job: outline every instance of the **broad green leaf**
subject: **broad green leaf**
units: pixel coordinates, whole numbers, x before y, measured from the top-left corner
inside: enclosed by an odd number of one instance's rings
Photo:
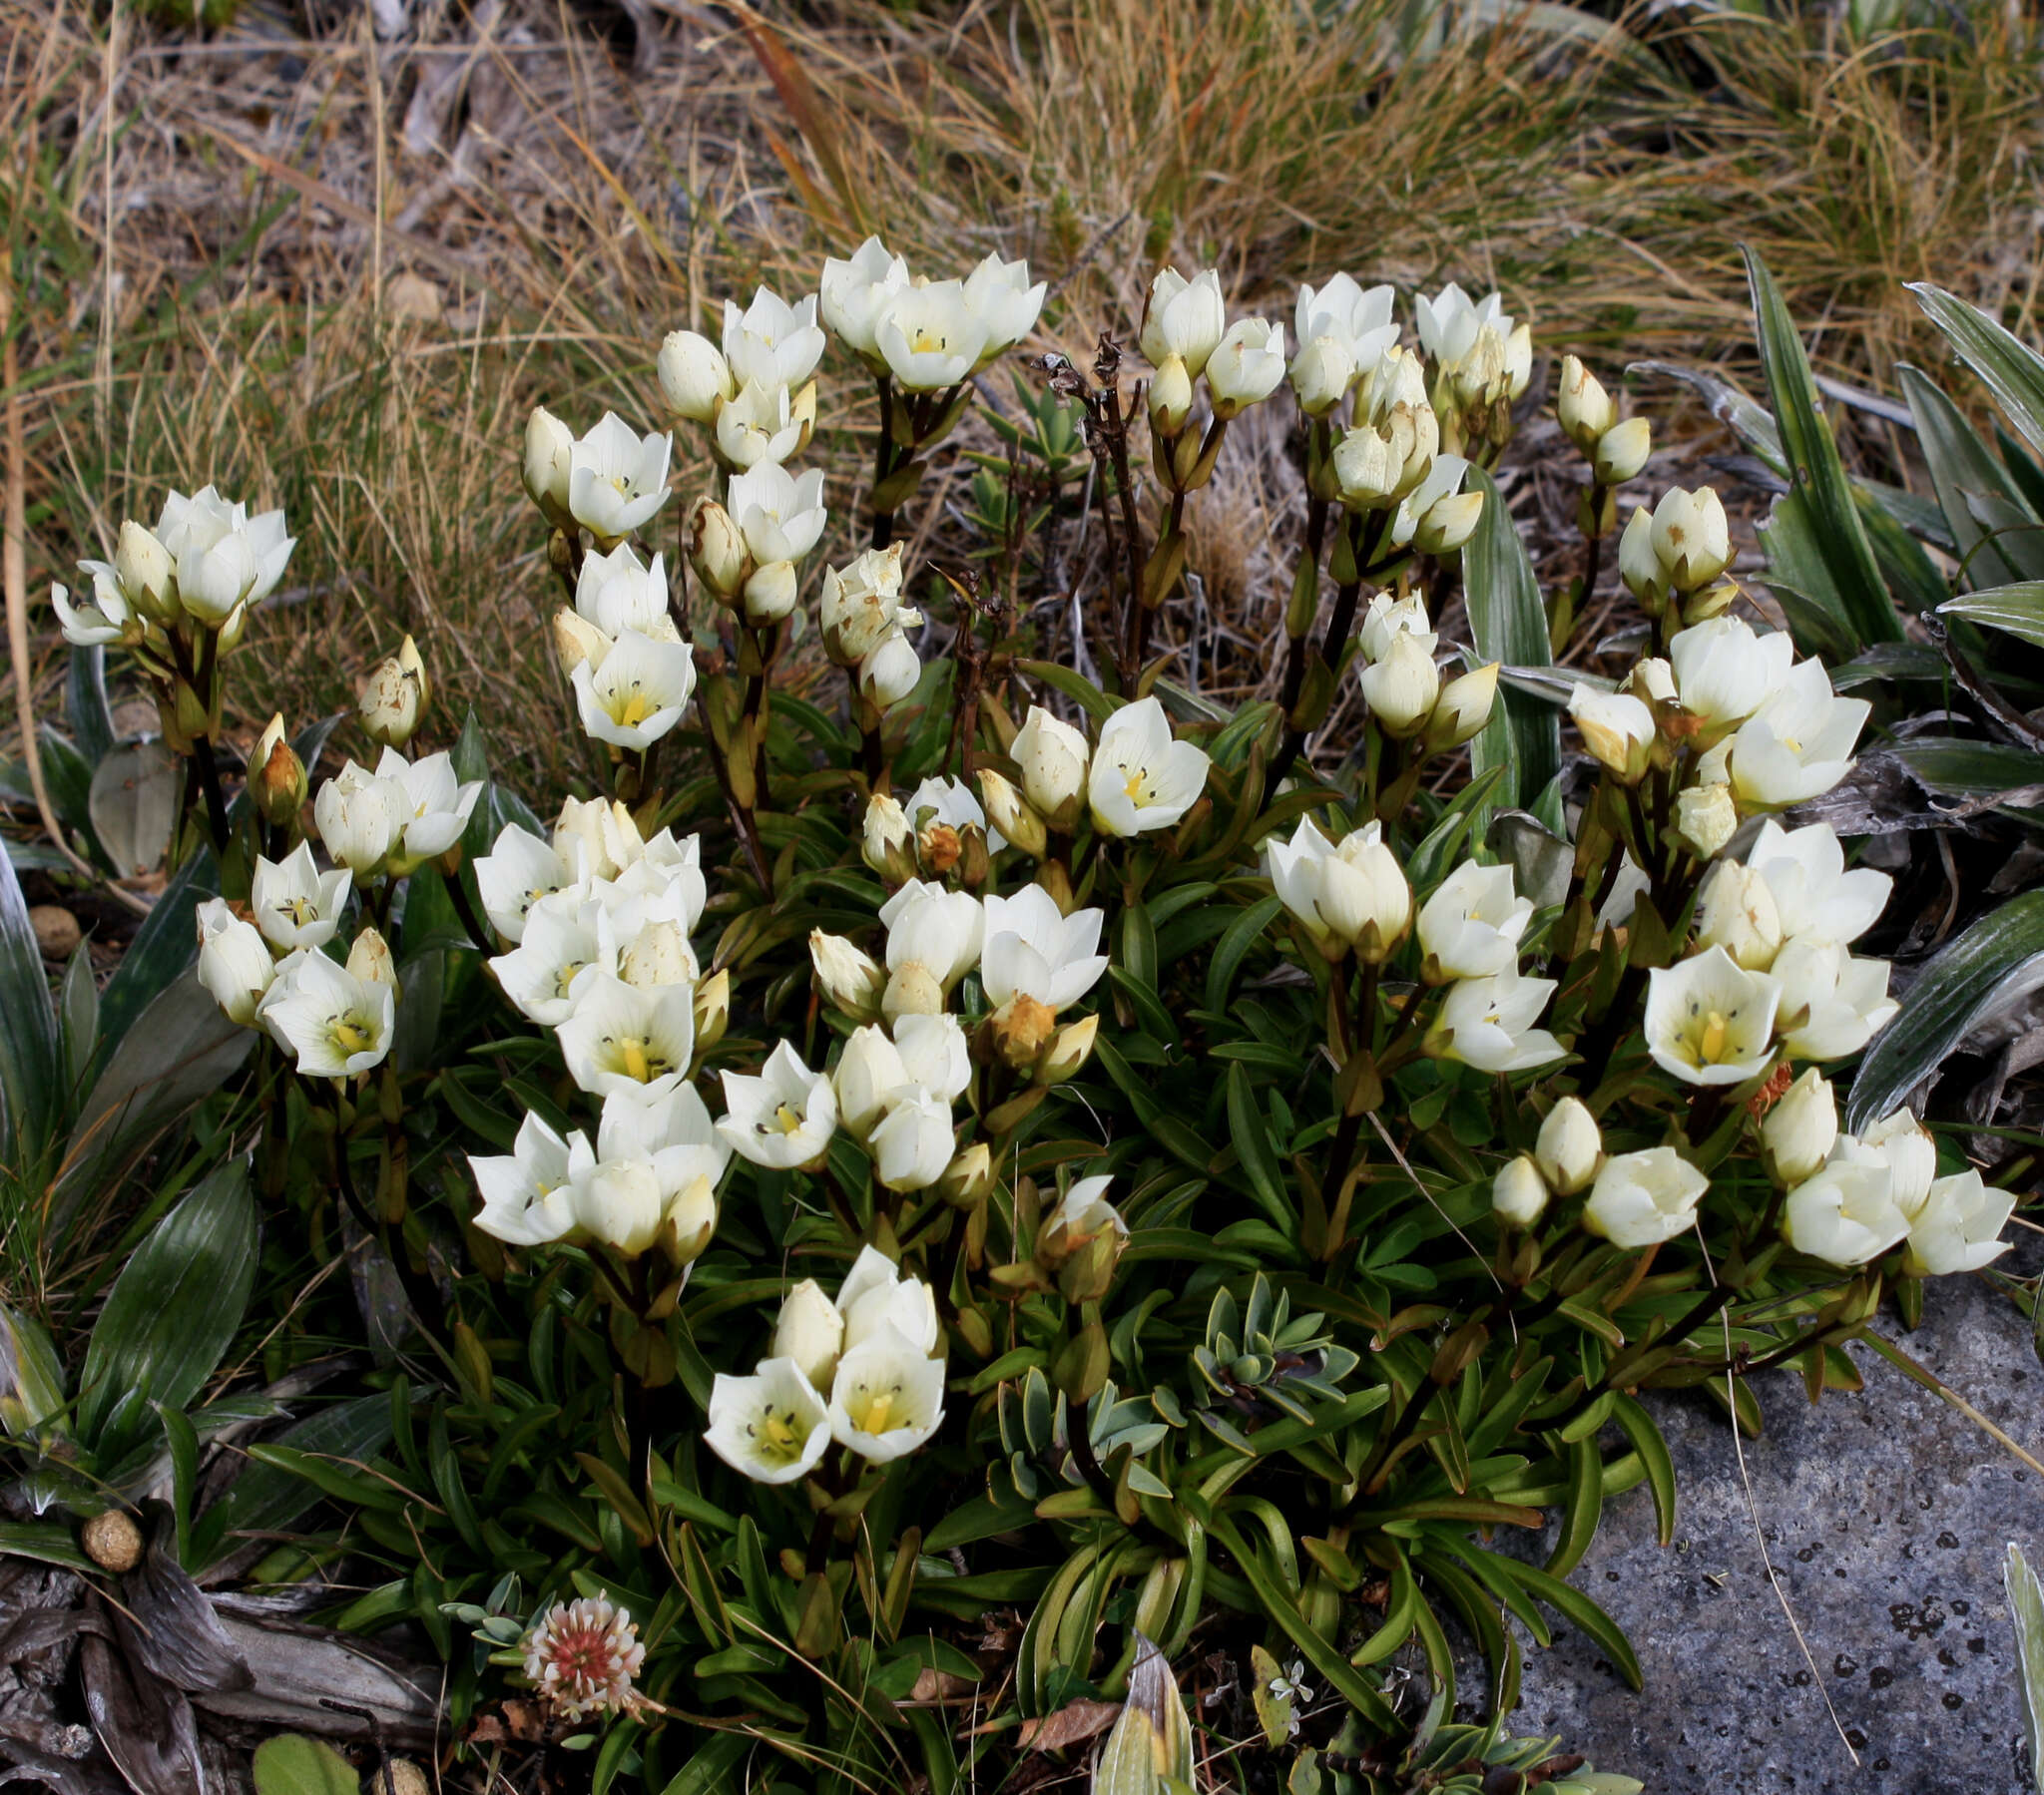
[[[1076,672],[1053,663],[1022,659],[1014,664],[1016,672],[1042,681],[1080,704],[1097,721],[1105,721],[1118,706],[1099,686],[1087,680]]]
[[[1776,508],[1777,514],[1797,499],[1827,577],[1822,587],[1809,595],[1832,608],[1851,636],[1854,651],[1872,642],[1899,640],[1902,625],[1882,577],[1827,420],[1817,410],[1814,385],[1800,338],[1774,279],[1751,247],[1746,254],[1762,357],[1792,490]]]
[[[200,900],[220,893],[219,870],[211,848],[202,848],[170,881],[128,947],[121,964],[101,996],[102,1055],[110,1054],[149,1005],[185,970],[196,963],[198,948],[194,913]]]
[[[1545,607],[1531,561],[1493,480],[1482,469],[1470,468],[1466,484],[1486,495],[1479,527],[1463,550],[1465,602],[1478,659],[1519,668],[1540,668],[1551,663]],[[1517,689],[1500,689],[1492,717],[1471,745],[1473,777],[1499,765],[1506,769],[1493,798],[1500,807],[1511,807],[1539,792],[1560,768],[1559,722],[1551,707]]]
[[[2044,969],[2044,890],[2019,895],[1974,923],[1926,964],[1902,1000],[1900,1011],[1868,1048],[1851,1087],[1844,1125],[1856,1132],[1890,1114],[1914,1087],[1930,1075],[1979,1019],[2020,989],[2031,989]]]
[[[1929,789],[1950,795],[1987,796],[2028,791],[2044,784],[2044,754],[2007,744],[1951,737],[1918,737],[1895,744],[1888,750]]]
[[[99,646],[71,648],[66,697],[67,721],[80,754],[95,766],[116,746],[117,735],[105,682],[105,648]]]
[[[256,1795],[358,1795],[361,1786],[358,1774],[338,1752],[324,1742],[304,1734],[278,1734],[262,1741],[255,1751],[252,1769]]]
[[[2044,646],[2044,580],[2019,582],[1975,591],[1962,597],[1947,600],[1937,608],[1940,615],[1960,616],[2007,632],[2039,646]]]
[[[0,1157],[13,1164],[35,1160],[52,1140],[61,1124],[66,1087],[58,1022],[51,1000],[40,951],[11,861],[0,869],[0,1096],[4,1096],[4,1126],[0,1126]]]
[[[1981,310],[1931,282],[1909,283],[1923,308],[1961,356],[1989,386],[2012,424],[2033,447],[2044,451],[2044,359]]]
[[[2016,1639],[2019,1686],[2028,1747],[2028,1770],[2040,1794],[2044,1795],[2044,1585],[2016,1543],[2007,1545],[2003,1578]]]
[[[2044,577],[2044,541],[2016,531],[1992,536],[1975,516],[1972,502],[1981,497],[1997,498],[2020,508],[2022,502],[2006,471],[1948,396],[1918,369],[1904,364],[1897,370],[1937,497],[1968,585],[1975,588],[1999,586]]]
[[[97,1437],[116,1404],[131,1396],[179,1410],[188,1407],[214,1372],[241,1322],[256,1268],[256,1220],[246,1160],[237,1158],[213,1172],[158,1224],[117,1277],[90,1339],[80,1383],[79,1432],[106,1453],[112,1444]]]
[[[160,741],[151,740],[117,748],[99,761],[92,774],[87,799],[93,834],[118,878],[142,878],[157,870],[170,852],[183,801],[184,763]]]

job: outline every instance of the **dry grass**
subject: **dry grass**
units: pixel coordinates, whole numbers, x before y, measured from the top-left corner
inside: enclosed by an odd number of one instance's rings
[[[1928,274],[1999,304],[2017,329],[2038,324],[2036,70],[1991,8],[1965,29],[1851,48],[1820,19],[1690,21],[1667,56],[1645,56],[1621,33],[1563,40],[1522,26],[1462,34],[1408,56],[1390,27],[1402,4],[1156,5],[1155,0],[978,0],[950,13],[847,0],[754,29],[679,3],[656,23],[653,72],[634,74],[565,14],[526,0],[420,15],[416,42],[379,47],[358,24],[318,38],[259,6],[213,40],[188,44],[119,16],[0,0],[0,162],[28,411],[31,589],[109,543],[122,514],[153,514],[164,485],[215,481],[255,502],[284,505],[301,537],[287,601],[254,631],[237,724],[334,707],[400,628],[415,631],[449,688],[473,697],[535,791],[575,777],[539,624],[551,596],[515,471],[518,420],[540,398],[585,423],[605,404],[648,418],[652,345],[757,277],[805,287],[819,258],[876,227],[928,267],[954,267],[994,246],[1028,255],[1059,284],[1045,331],[1076,352],[1103,326],[1126,329],[1149,269],[1165,254],[1221,262],[1245,297],[1287,309],[1290,281],[1341,267],[1414,286],[1453,276],[1499,283],[1549,347],[1580,346],[1601,359],[1737,356],[1747,336],[1736,241],[1760,243],[1833,368],[1873,380],[1926,341],[1899,282]],[[1296,503],[1279,432],[1267,428],[1231,448],[1239,489],[1203,496],[1192,516],[1203,631],[1237,689],[1253,683],[1286,576]],[[855,423],[863,384],[832,359],[823,404],[836,429]],[[939,539],[949,526],[932,482],[921,523]]]

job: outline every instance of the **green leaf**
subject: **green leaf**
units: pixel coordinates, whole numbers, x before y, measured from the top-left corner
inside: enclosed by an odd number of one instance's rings
[[[1591,1637],[1602,1649],[1632,1689],[1639,1690],[1644,1686],[1639,1662],[1623,1630],[1597,1602],[1559,1578],[1533,1567],[1502,1559],[1525,1588]]]
[[[97,765],[115,747],[118,738],[105,683],[105,648],[98,645],[71,649],[66,695],[66,714],[77,749],[89,764]]]
[[[1466,609],[1478,659],[1523,668],[1538,668],[1551,664],[1545,606],[1531,561],[1494,482],[1485,471],[1472,466],[1465,480],[1470,489],[1484,492],[1485,502],[1477,530],[1463,550]],[[1559,720],[1550,706],[1518,689],[1500,689],[1492,717],[1472,744],[1472,778],[1498,765],[1506,768],[1494,801],[1510,808],[1539,791],[1560,768]]]
[[[65,1085],[59,1028],[25,901],[10,860],[0,871],[0,1098],[4,1098],[4,1118],[0,1118],[0,1158],[13,1165],[39,1157],[61,1127]]]
[[[1568,1492],[1557,1540],[1546,1567],[1550,1573],[1564,1577],[1580,1563],[1595,1535],[1601,1515],[1602,1501],[1602,1460],[1594,1435],[1574,1442],[1568,1449]]]
[[[2028,1746],[2029,1772],[2040,1793],[2044,1795],[2044,1586],[2016,1543],[2007,1545],[2003,1579],[2016,1638],[2020,1693]]]
[[[1773,470],[1787,478],[1788,467],[1779,430],[1772,415],[1735,383],[1717,374],[1689,366],[1652,360],[1630,363],[1627,374],[1667,377],[1687,386],[1706,402],[1714,418],[1724,423]]]
[[[1075,671],[1053,663],[1031,660],[1021,660],[1013,664],[1016,672],[1039,680],[1077,702],[1097,721],[1105,721],[1117,707],[1115,701],[1099,686],[1087,680]]]
[[[1218,1015],[1225,1011],[1241,964],[1253,946],[1260,940],[1282,908],[1281,901],[1273,894],[1248,907],[1230,925],[1217,945],[1208,966],[1205,996],[1205,1009]]]
[[[101,996],[102,1052],[111,1052],[157,996],[198,959],[194,912],[200,899],[220,894],[219,870],[211,848],[202,848],[170,881],[131,942],[121,964]]]
[[[1673,1543],[1677,1509],[1677,1486],[1673,1460],[1662,1434],[1645,1407],[1635,1399],[1621,1394],[1615,1398],[1611,1415],[1639,1457],[1654,1498],[1659,1544],[1665,1547]]]
[[[1226,1082],[1230,1136],[1254,1195],[1280,1230],[1287,1232],[1297,1225],[1285,1197],[1283,1175],[1271,1142],[1265,1118],[1255,1096],[1247,1069],[1239,1063],[1228,1066]]]
[[[253,1774],[257,1795],[359,1795],[360,1777],[344,1758],[326,1743],[303,1734],[279,1734],[264,1740],[254,1753]]]
[[[2044,580],[2019,582],[1978,590],[1966,596],[1947,600],[1937,607],[1938,614],[1963,617],[2009,633],[2038,646],[2044,646]]]
[[[1981,310],[1931,282],[1908,283],[1923,308],[1961,356],[1989,386],[2011,422],[2033,447],[2044,451],[2044,359]]]
[[[79,1433],[109,1456],[117,1443],[98,1438],[115,1405],[130,1397],[183,1411],[198,1395],[233,1339],[246,1306],[256,1264],[256,1220],[246,1160],[238,1158],[214,1171],[157,1225],[117,1278],[90,1338],[80,1384]]]
[[[1934,1071],[1980,1017],[1992,1010],[2006,993],[2032,982],[2044,960],[2044,891],[2028,891],[1975,922],[1924,966],[1902,1001],[1900,1011],[1868,1048],[1851,1087],[1844,1125],[1855,1133],[1890,1114],[1914,1087]]]
[[[1979,589],[2044,577],[2044,541],[2023,531],[1991,536],[1975,515],[1973,501],[1982,497],[1998,499],[2021,511],[2026,509],[2006,470],[1950,398],[1918,369],[1904,365],[1897,371],[1938,500],[1969,585]]]
[[[2044,784],[2044,754],[2007,744],[1952,737],[1921,736],[1894,744],[1888,751],[1930,790],[1951,795],[1988,796],[2028,790]]]
[[[89,1576],[100,1574],[100,1569],[79,1546],[72,1527],[61,1523],[18,1523],[0,1522],[0,1558],[17,1557],[68,1569]]]
[[[1757,253],[1745,249],[1762,357],[1792,487],[1789,499],[1777,503],[1777,515],[1788,501],[1799,500],[1827,576],[1824,589],[1810,594],[1832,608],[1851,634],[1854,648],[1902,638],[1902,625],[1883,580],[1827,420],[1817,411],[1814,385],[1803,346],[1777,285]]]

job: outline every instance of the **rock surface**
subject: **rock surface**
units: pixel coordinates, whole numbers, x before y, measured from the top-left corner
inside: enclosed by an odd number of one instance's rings
[[[1867,1390],[1808,1405],[1797,1377],[1769,1374],[1757,1382],[1767,1433],[1746,1446],[1746,1465],[1766,1547],[1821,1675],[1821,1694],[1765,1574],[1727,1418],[1706,1400],[1671,1397],[1654,1405],[1675,1460],[1680,1497],[1675,1546],[1657,1546],[1651,1498],[1643,1487],[1610,1503],[1594,1546],[1570,1579],[1605,1605],[1633,1640],[1647,1683],[1635,1696],[1586,1637],[1558,1632],[1552,1650],[1528,1649],[1515,1731],[1560,1733],[1565,1747],[1646,1782],[1651,1795],[2032,1795],[2002,1571],[2006,1544],[2019,1542],[2034,1565],[2044,1560],[2044,1481],[1962,1415],[1865,1348],[1852,1349]],[[2044,1377],[2025,1317],[1978,1278],[1952,1277],[1929,1284],[1922,1328],[1903,1337],[1888,1317],[1882,1329],[2033,1454],[2044,1458]],[[2026,1234],[2002,1263],[2032,1273],[2044,1258],[2037,1235]],[[1825,1694],[1860,1758],[1856,1770],[1824,1707]]]

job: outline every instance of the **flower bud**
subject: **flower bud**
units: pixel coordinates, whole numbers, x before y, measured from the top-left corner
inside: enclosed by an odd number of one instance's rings
[[[696,975],[698,963],[678,922],[664,918],[647,924],[619,956],[618,976],[624,984],[638,989],[655,990],[689,983]]]
[[[915,1014],[940,1015],[944,1009],[944,991],[942,985],[927,967],[916,961],[907,961],[890,973],[882,993],[881,1014],[890,1025],[901,1016]]]
[[[1720,580],[1684,597],[1681,609],[1685,627],[1693,627],[1725,613],[1743,592],[1738,583],[1730,580]]]
[[[115,573],[122,595],[132,607],[161,622],[176,608],[168,596],[175,570],[172,557],[156,536],[143,525],[125,520],[120,529],[115,556]]]
[[[236,916],[225,899],[213,898],[200,903],[196,912],[199,944],[198,977],[231,1022],[245,1027],[254,1026],[256,1010],[274,978],[274,964],[268,947],[254,923]]]
[[[355,936],[344,967],[351,976],[366,983],[375,983],[395,989],[398,983],[393,955],[384,937],[375,927],[365,926]]]
[[[882,640],[860,665],[858,676],[861,695],[879,709],[886,710],[912,693],[920,677],[921,664],[913,646],[896,630]]]
[[[1532,337],[1529,323],[1520,322],[1507,336],[1503,347],[1507,398],[1514,401],[1522,397],[1530,384],[1532,365]]]
[[[562,673],[572,676],[575,669],[586,662],[594,669],[599,668],[612,647],[612,638],[572,608],[562,607],[554,616],[552,627],[555,651]]]
[[[1099,1027],[1098,1014],[1090,1014],[1060,1028],[1038,1066],[1036,1082],[1045,1086],[1055,1086],[1077,1075],[1091,1059]]]
[[[1401,739],[1417,733],[1427,724],[1441,690],[1438,673],[1429,650],[1411,634],[1401,631],[1393,636],[1382,659],[1363,669],[1360,678],[1362,693],[1375,720],[1386,735]]]
[[[1018,993],[993,1013],[988,1025],[994,1051],[1008,1066],[1019,1072],[1033,1069],[1058,1031],[1055,1012],[1046,1004],[1024,993]]]
[[[898,800],[886,794],[875,794],[868,802],[862,828],[862,857],[869,868],[891,885],[899,885],[916,874],[914,836],[902,806]]]
[[[1436,501],[1419,520],[1412,539],[1414,548],[1421,553],[1438,557],[1459,550],[1473,535],[1481,519],[1485,498],[1480,490],[1447,495]]]
[[[796,571],[792,561],[778,561],[756,569],[743,586],[743,612],[747,622],[755,627],[764,628],[776,624],[793,610],[796,601],[798,584]]]
[[[1522,1153],[1506,1163],[1494,1177],[1492,1192],[1493,1210],[1500,1221],[1508,1225],[1523,1228],[1532,1226],[1539,1220],[1549,1202],[1550,1192],[1533,1158]]]
[[[396,659],[406,677],[412,681],[417,692],[421,717],[430,710],[432,699],[432,687],[424,662],[411,635],[407,634],[402,640]]]
[[[1838,1119],[1832,1086],[1812,1067],[1804,1071],[1768,1113],[1761,1129],[1763,1153],[1770,1175],[1781,1187],[1792,1187],[1813,1176],[1829,1157],[1838,1135]]]
[[[980,768],[978,774],[984,807],[991,824],[1010,844],[1033,858],[1040,858],[1047,849],[1047,832],[1044,819],[1027,801],[1016,786],[995,770]]]
[[[881,996],[887,979],[884,971],[871,957],[845,938],[814,929],[808,939],[816,983],[824,999],[840,1012],[859,1021],[869,1023],[879,1016]]]
[[[743,535],[724,507],[710,498],[699,498],[689,512],[683,526],[689,564],[703,584],[720,602],[729,603],[742,591],[752,568]]]
[[[1729,841],[1738,828],[1739,820],[1735,801],[1729,784],[1720,782],[1687,787],[1677,794],[1675,806],[1675,831],[1699,858],[1708,859],[1716,855]]]
[[[534,407],[525,430],[522,476],[526,490],[551,525],[573,532],[575,527],[569,505],[569,475],[574,443],[573,432],[543,407]]]
[[[820,1391],[827,1391],[843,1342],[843,1317],[815,1280],[807,1278],[788,1291],[781,1304],[770,1341],[768,1357],[792,1359],[805,1378]]]
[[[669,1203],[661,1222],[658,1242],[670,1263],[678,1269],[691,1264],[704,1252],[714,1235],[718,1217],[713,1181],[707,1173],[699,1173]]]
[[[812,378],[793,397],[790,408],[790,417],[797,430],[797,437],[790,455],[797,455],[806,449],[812,439],[817,411],[817,384]]]
[[[417,686],[405,673],[397,659],[393,656],[377,664],[362,686],[356,712],[366,734],[380,745],[401,748],[409,741],[420,719],[420,706]]]
[[[900,597],[902,545],[897,541],[885,550],[867,550],[843,569],[825,569],[818,607],[819,628],[826,654],[837,666],[856,666],[883,641],[894,626]]]
[[[1771,885],[1757,870],[1729,862],[1719,862],[1705,882],[1696,915],[1695,944],[1699,951],[1715,946],[1723,949],[1739,966],[1750,972],[1766,972],[1772,965],[1784,939],[1784,928]]]
[[[1191,375],[1183,358],[1175,353],[1166,357],[1152,378],[1148,398],[1149,414],[1152,427],[1160,436],[1176,436],[1184,429],[1191,412],[1194,396]]]
[[[991,1192],[993,1185],[992,1159],[989,1146],[983,1141],[973,1143],[955,1156],[938,1181],[938,1188],[944,1199],[955,1206],[969,1208],[984,1200]]]
[[[1621,536],[1619,548],[1619,570],[1622,581],[1650,616],[1658,616],[1666,601],[1669,589],[1668,576],[1654,547],[1652,515],[1644,506],[1636,509]]]
[[[1128,1241],[1128,1225],[1105,1194],[1111,1180],[1103,1175],[1080,1179],[1063,1198],[1037,1234],[1035,1257],[1038,1267],[1056,1277],[1068,1302],[1099,1301],[1111,1286],[1115,1266]]]
[[[1022,727],[1017,731],[1010,749],[1022,775],[1024,795],[1050,827],[1068,832],[1076,822],[1085,796],[1090,750],[1085,735],[1040,706],[1032,705]]]
[[[699,1059],[720,1044],[728,1028],[730,1014],[731,978],[729,969],[723,969],[696,984],[692,1006],[695,1056]]]
[[[1651,427],[1645,416],[1637,416],[1615,425],[1597,439],[1592,457],[1593,477],[1599,486],[1616,486],[1636,477],[1645,466],[1651,451]]]
[[[1653,548],[1672,588],[1686,594],[1713,584],[1730,564],[1732,556],[1728,521],[1720,498],[1708,485],[1691,493],[1675,487],[1664,493],[1654,510],[1651,529]]]
[[[657,375],[670,410],[679,418],[696,423],[713,423],[720,406],[735,395],[736,388],[731,370],[720,348],[695,331],[679,330],[666,335],[657,359]]]
[[[1290,378],[1300,410],[1310,417],[1323,417],[1338,405],[1353,382],[1356,370],[1353,357],[1345,345],[1330,337],[1321,336],[1304,345],[1290,367]]]
[[[1653,714],[1645,702],[1627,693],[1604,693],[1578,682],[1567,707],[1590,752],[1625,783],[1634,784],[1646,773],[1657,732]]]
[[[1601,1130],[1586,1105],[1574,1096],[1563,1097],[1544,1121],[1536,1139],[1534,1161],[1544,1182],[1558,1195],[1572,1196],[1589,1185],[1602,1160]]]
[[[265,730],[250,763],[249,781],[254,802],[265,821],[278,828],[288,827],[298,816],[308,794],[308,770],[284,734],[282,716],[277,714]]]
[[[895,1100],[912,1085],[900,1054],[885,1030],[873,1023],[856,1029],[847,1039],[832,1077],[839,1124],[855,1138],[864,1141]]]
[[[1493,663],[1457,676],[1444,685],[1426,726],[1424,744],[1429,752],[1442,752],[1470,741],[1485,727],[1493,710],[1500,670],[1499,664]]]
[[[1598,441],[1618,422],[1616,405],[1602,384],[1575,355],[1564,356],[1561,366],[1556,411],[1565,436],[1587,456],[1594,454]]]

